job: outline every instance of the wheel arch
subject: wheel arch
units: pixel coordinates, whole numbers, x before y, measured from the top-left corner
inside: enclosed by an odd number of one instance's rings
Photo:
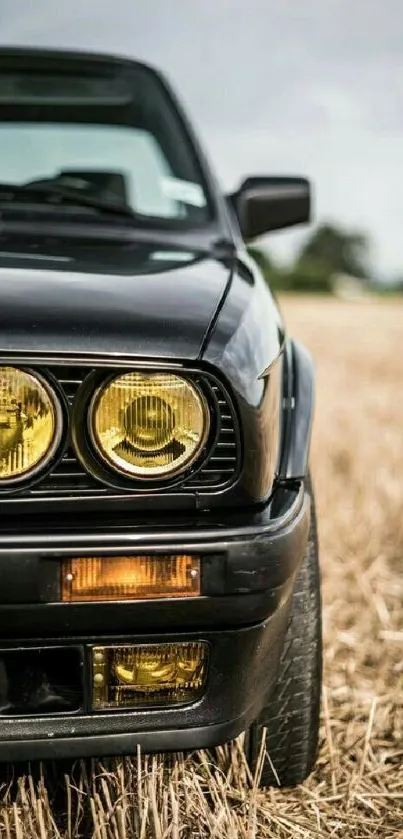
[[[279,481],[292,481],[305,479],[308,473],[310,449],[315,403],[315,376],[313,359],[309,351],[300,342],[293,340],[288,340],[284,350],[283,396],[282,413],[283,417],[282,430],[281,450],[278,475]]]

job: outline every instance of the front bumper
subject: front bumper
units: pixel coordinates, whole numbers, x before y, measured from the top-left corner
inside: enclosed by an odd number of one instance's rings
[[[19,718],[0,715],[0,761],[5,761],[134,753],[139,745],[144,751],[176,751],[216,745],[236,737],[256,719],[275,680],[285,633],[292,585],[305,551],[309,531],[310,499],[302,483],[287,490],[279,488],[268,506],[258,511],[227,514],[223,520],[209,514],[204,517],[137,524],[97,521],[82,527],[59,522],[46,529],[24,522],[19,533],[0,532],[0,651],[34,648],[75,647],[81,651],[83,664],[83,701],[81,710],[73,713]],[[151,643],[202,640],[210,644],[209,672],[203,698],[189,706],[90,713],[89,707],[90,677],[88,670],[88,647],[94,644]],[[201,557],[203,596],[186,600],[75,604],[58,602],[61,557],[126,554],[198,553]]]

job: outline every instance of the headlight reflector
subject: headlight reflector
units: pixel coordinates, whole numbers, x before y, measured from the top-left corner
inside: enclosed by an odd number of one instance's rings
[[[22,369],[11,367],[0,367],[0,484],[21,480],[41,469],[54,453],[60,439],[61,423],[58,419],[58,403],[50,389],[40,377]]]
[[[177,375],[131,372],[115,379],[95,397],[90,412],[90,427],[94,444],[101,457],[117,471],[133,478],[142,479],[164,477],[181,471],[196,459],[206,439],[208,428],[208,410],[202,393],[185,379]]]

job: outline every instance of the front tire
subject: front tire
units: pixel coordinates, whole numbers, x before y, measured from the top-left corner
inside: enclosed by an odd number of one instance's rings
[[[294,786],[304,781],[310,773],[317,757],[322,673],[322,637],[319,556],[315,502],[311,482],[308,477],[307,488],[311,495],[311,522],[306,552],[293,589],[290,616],[280,664],[279,676],[268,703],[247,734],[245,745],[246,754],[251,770],[255,773],[262,747],[262,739],[266,728],[265,743],[266,752],[260,779],[260,786]]]

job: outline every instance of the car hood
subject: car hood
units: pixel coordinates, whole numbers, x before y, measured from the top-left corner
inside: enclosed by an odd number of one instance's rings
[[[134,355],[141,357],[195,360],[199,355],[209,326],[219,306],[229,280],[229,270],[222,262],[205,255],[155,250],[106,253],[96,256],[90,251],[78,257],[40,254],[14,254],[0,253],[0,353],[36,353]]]

